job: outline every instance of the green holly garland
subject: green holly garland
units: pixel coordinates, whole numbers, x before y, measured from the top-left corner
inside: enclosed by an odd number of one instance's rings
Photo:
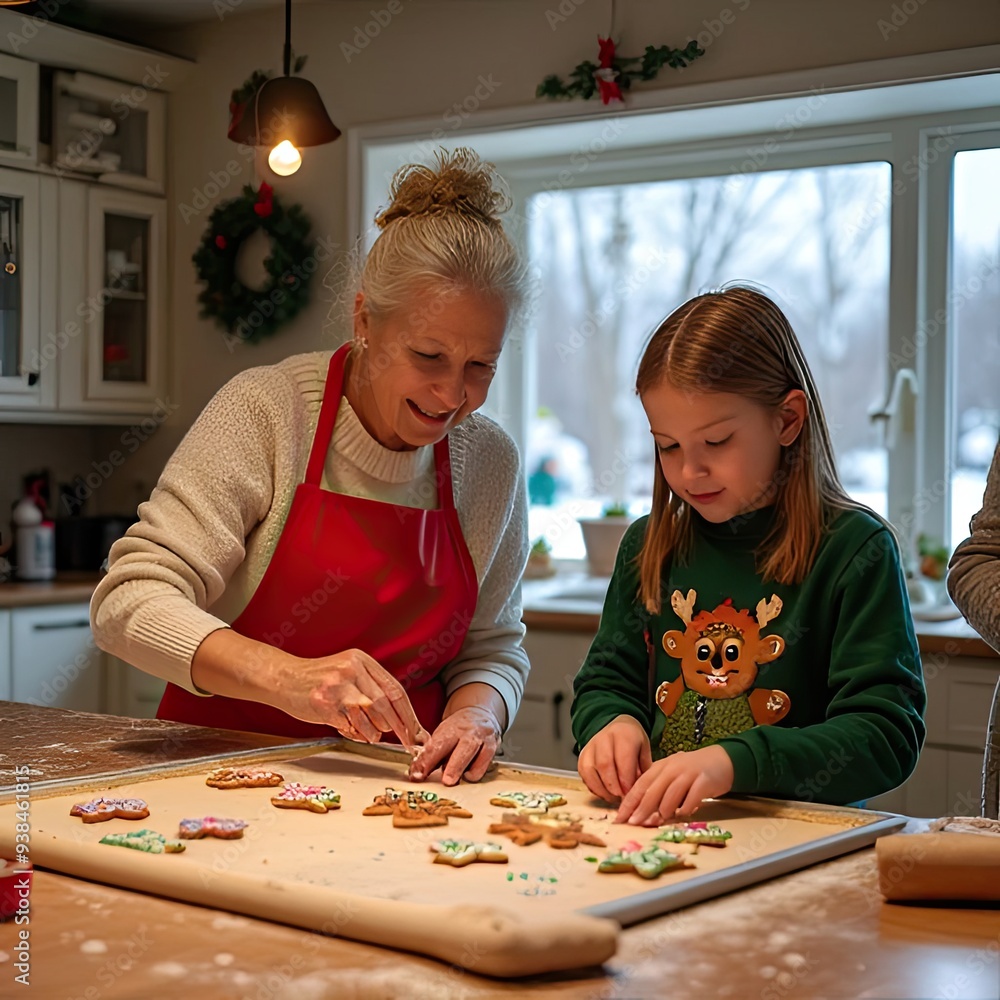
[[[309,238],[311,223],[297,204],[285,209],[273,195],[273,189],[264,181],[257,192],[247,184],[241,196],[220,203],[213,211],[201,243],[192,258],[198,278],[205,285],[198,297],[202,318],[211,318],[228,333],[251,344],[271,335],[296,316],[308,302],[311,277],[315,270],[314,244]],[[242,242],[260,228],[271,238],[272,250],[263,263],[269,279],[263,288],[249,288],[236,276],[236,261]]]
[[[706,53],[694,39],[681,50],[668,45],[646,46],[643,56],[629,57],[617,55],[615,43],[610,39],[599,38],[600,55],[598,63],[588,60],[579,63],[570,73],[568,82],[564,82],[560,76],[553,74],[545,77],[536,90],[536,97],[564,99],[576,97],[587,99],[599,95],[605,104],[622,100],[624,92],[630,89],[633,82],[653,80],[664,66],[681,70]]]

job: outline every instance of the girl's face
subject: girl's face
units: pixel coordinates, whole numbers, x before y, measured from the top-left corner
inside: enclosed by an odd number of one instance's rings
[[[414,295],[405,306],[377,322],[364,306],[364,296],[360,292],[355,303],[354,338],[368,345],[355,353],[350,376],[356,388],[350,398],[367,430],[385,447],[395,450],[410,450],[437,442],[462,420],[485,402],[502,348],[507,322],[507,310],[500,301],[474,292],[430,291]]]
[[[777,409],[771,409],[737,394],[680,390],[666,380],[641,396],[659,456],[661,468],[670,490],[710,522],[719,523],[774,502],[774,478],[779,467],[782,447],[791,444],[800,432],[807,413],[807,399],[801,390],[791,390]]]

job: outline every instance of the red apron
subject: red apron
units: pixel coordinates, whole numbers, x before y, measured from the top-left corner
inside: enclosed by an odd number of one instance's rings
[[[299,484],[270,563],[248,605],[231,626],[241,634],[306,658],[316,658],[356,647],[366,652],[402,683],[422,725],[431,732],[441,720],[446,699],[440,672],[461,648],[476,606],[479,591],[476,576],[454,505],[448,439],[434,445],[435,475],[439,493],[439,509],[425,510],[322,490],[320,483],[340,403],[348,344],[332,356],[304,483]],[[268,705],[220,696],[199,697],[169,683],[156,717],[205,726],[304,738],[328,737],[337,734],[330,726],[304,722]]]

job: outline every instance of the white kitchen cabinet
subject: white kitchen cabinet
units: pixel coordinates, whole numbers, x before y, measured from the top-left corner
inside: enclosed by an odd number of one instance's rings
[[[982,775],[987,723],[994,689],[1000,674],[1000,659],[980,657],[930,657],[925,661],[925,679],[928,699],[926,741],[914,773],[899,789],[868,801],[869,808],[886,809],[920,817],[936,817],[952,815],[978,815],[980,811]]]
[[[54,321],[54,296],[50,287],[43,288],[42,260],[46,262],[45,281],[51,281],[50,259],[43,249],[55,250],[56,207],[42,197],[40,178],[32,173],[11,169],[0,169],[0,408],[17,410],[28,414],[53,407],[56,398],[54,372],[42,373],[40,362],[40,328]]]
[[[10,646],[10,612],[0,609],[0,700],[11,700],[11,669]]]
[[[36,62],[0,53],[0,161],[18,164],[33,164],[37,159],[38,140],[37,125],[39,114],[39,67]]]
[[[116,657],[106,655],[108,666],[108,711],[113,714],[133,718],[154,718],[166,685],[165,681],[138,669]]]
[[[18,608],[10,611],[11,700],[87,712],[103,712],[105,703],[104,654],[94,645],[89,620],[89,604],[79,603]]]
[[[594,636],[585,632],[552,631],[532,628],[528,630],[524,643],[531,665],[524,696],[518,714],[503,740],[504,755],[508,760],[576,771],[576,758],[570,720],[574,678],[589,649]]]

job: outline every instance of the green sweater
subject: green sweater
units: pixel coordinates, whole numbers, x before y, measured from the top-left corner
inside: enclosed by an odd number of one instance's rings
[[[754,551],[771,527],[774,508],[766,508],[722,524],[709,523],[694,512],[695,544],[687,566],[669,560],[661,612],[651,618],[638,601],[638,568],[634,560],[642,546],[647,517],[632,524],[622,541],[597,635],[574,683],[573,732],[579,748],[619,714],[635,717],[649,733],[655,758],[678,748],[676,727],[693,725],[697,694],[686,689],[669,721],[649,696],[649,656],[643,632],[648,629],[655,652],[655,687],[680,676],[680,660],[665,652],[661,639],[668,630],[685,631],[685,624],[670,605],[672,592],[695,590],[694,614],[710,612],[730,597],[735,610],[748,609],[752,618],[759,601],[777,594],[784,606],[760,631],[760,637],[776,635],[784,639],[784,651],[760,667],[754,687],[783,691],[791,700],[790,712],[776,724],[747,727],[746,697],[726,703],[706,698],[700,722],[698,746],[719,743],[730,756],[734,768],[733,792],[843,804],[877,795],[902,784],[914,769],[924,736],[925,689],[897,546],[890,532],[874,517],[856,509],[839,513],[821,543],[813,569],[800,585],[765,583],[755,569]],[[718,735],[722,708],[730,721],[730,735]]]

